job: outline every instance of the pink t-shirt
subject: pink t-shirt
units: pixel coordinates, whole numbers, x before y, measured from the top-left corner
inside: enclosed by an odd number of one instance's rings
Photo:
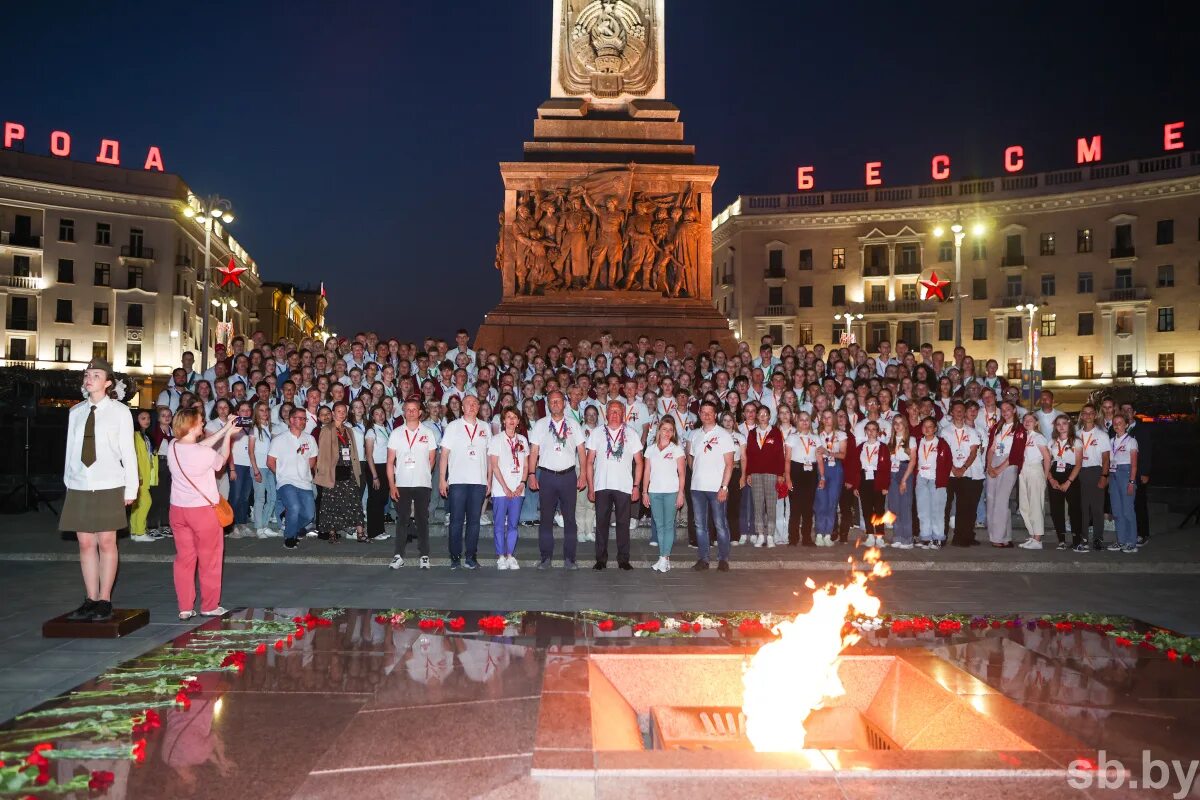
[[[176,440],[167,449],[167,458],[172,477],[171,496],[171,505],[190,508],[214,505],[220,496],[216,481],[216,472],[225,463],[222,455],[211,447],[201,444],[186,444]]]

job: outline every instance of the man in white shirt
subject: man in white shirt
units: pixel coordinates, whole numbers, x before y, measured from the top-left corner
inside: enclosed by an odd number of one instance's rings
[[[974,426],[967,424],[965,404],[956,399],[951,405],[951,424],[942,432],[941,437],[949,445],[952,459],[951,473],[948,481],[946,502],[947,516],[947,529],[949,529],[949,510],[952,505],[955,510],[951,545],[967,547],[977,543],[974,537],[974,525],[979,501],[983,486],[985,455],[981,436]]]
[[[1083,444],[1081,466],[1077,481],[1080,491],[1082,529],[1079,534],[1082,543],[1074,548],[1075,552],[1088,552],[1087,535],[1090,527],[1092,531],[1091,549],[1099,551],[1104,548],[1104,502],[1107,491],[1111,452],[1110,438],[1103,428],[1096,424],[1096,408],[1090,403],[1083,406],[1079,414],[1080,426],[1076,434]]]
[[[644,442],[647,428],[652,420],[648,407],[638,397],[636,378],[628,378],[624,380],[622,388],[623,392],[621,399],[625,407],[625,421]]]
[[[691,433],[688,451],[688,459],[692,474],[690,488],[697,529],[698,560],[692,568],[699,571],[709,569],[709,515],[713,519],[717,531],[718,571],[729,571],[728,560],[731,546],[726,503],[728,499],[730,477],[733,467],[733,456],[736,446],[728,431],[716,425],[717,407],[710,400],[701,403],[699,415],[701,427]]]
[[[176,368],[172,373],[171,381],[167,385],[158,395],[156,405],[160,407],[169,407],[173,414],[179,409],[180,396],[183,392],[188,391],[186,371],[182,368]]]
[[[278,497],[286,511],[284,538],[284,546],[288,549],[295,549],[305,528],[315,520],[315,504],[313,474],[317,458],[317,442],[306,430],[307,417],[305,409],[293,409],[287,420],[288,430],[272,438],[267,460],[267,466],[275,476]]]
[[[469,374],[473,377],[478,368],[476,352],[468,348],[469,334],[466,329],[459,329],[456,334],[456,348],[451,350],[446,354],[446,358],[457,365],[457,357],[461,354],[465,354],[469,359],[466,369]]]
[[[587,442],[587,470],[589,498],[596,505],[596,556],[595,571],[607,568],[609,524],[615,510],[618,564],[622,570],[631,570],[629,536],[630,504],[637,501],[643,465],[642,442],[624,422],[624,405],[618,400],[612,400],[606,406],[606,425],[598,426]]]
[[[1062,413],[1052,405],[1054,400],[1053,392],[1049,390],[1042,390],[1039,397],[1039,407],[1034,413],[1038,421],[1039,430],[1048,442],[1054,438],[1054,420]]]
[[[537,569],[544,570],[550,567],[554,550],[553,525],[556,509],[562,513],[564,532],[563,548],[565,569],[577,570],[576,559],[577,536],[576,503],[578,492],[587,485],[585,477],[577,472],[576,464],[585,462],[584,437],[581,423],[568,418],[565,412],[566,401],[562,392],[556,389],[547,396],[548,416],[538,420],[531,431],[528,488],[539,493],[540,514],[539,541],[540,560]]]
[[[463,416],[447,425],[441,442],[442,452],[440,460],[440,495],[446,499],[450,517],[448,534],[449,540],[450,569],[458,569],[464,554],[464,524],[466,533],[465,548],[465,567],[470,570],[478,569],[477,552],[483,503],[486,495],[488,463],[487,452],[491,427],[485,422],[478,420],[479,400],[474,396],[469,395],[462,400]]]
[[[69,621],[110,621],[113,612],[111,595],[117,572],[118,558],[116,531],[127,526],[125,509],[137,499],[139,484],[132,418],[129,409],[110,394],[117,385],[110,366],[104,359],[93,358],[84,371],[85,400],[72,408],[69,415],[63,480],[67,490],[59,523],[59,530],[75,532],[79,543],[80,561],[86,594],[83,604],[66,616]]]
[[[418,399],[409,399],[404,404],[404,424],[392,431],[388,443],[387,469],[397,520],[394,556],[388,568],[399,569],[404,565],[403,557],[408,538],[408,532],[415,522],[420,558],[420,569],[429,569],[429,504],[432,492],[432,472],[437,453],[437,433],[420,423],[421,405]]]

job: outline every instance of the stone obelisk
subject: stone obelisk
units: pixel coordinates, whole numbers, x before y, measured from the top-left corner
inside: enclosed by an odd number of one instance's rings
[[[499,164],[505,192],[494,261],[502,284],[502,301],[486,316],[474,343],[493,352],[503,345],[519,350],[534,336],[544,343],[566,335],[572,342],[610,332],[618,341],[648,334],[678,345],[689,339],[704,348],[712,339],[729,349],[734,343],[726,318],[712,306],[711,235],[713,187],[719,168],[695,164],[695,147],[686,143],[678,108],[665,100],[664,0],[555,0],[549,99],[538,108],[532,139],[524,144],[524,160]]]

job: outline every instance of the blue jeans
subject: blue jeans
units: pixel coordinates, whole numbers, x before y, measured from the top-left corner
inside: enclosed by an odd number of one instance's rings
[[[523,498],[517,498],[522,500],[519,513],[519,522],[523,523],[528,522],[540,522],[540,497],[539,492],[529,490],[527,487]]]
[[[465,523],[465,553],[468,561],[476,560],[480,528],[480,520],[486,487],[481,484],[450,484],[446,498],[450,516],[448,537],[449,541],[449,554],[452,560],[458,560],[463,556],[464,546],[463,536]]]
[[[494,535],[494,539],[497,556],[506,555],[514,555],[515,548],[518,537],[518,520],[520,516],[524,497],[493,496],[492,502]]]
[[[697,490],[693,489],[691,493],[696,520],[697,540],[699,552],[699,560],[707,562],[709,558],[709,538],[707,534],[710,514],[712,515],[717,534],[717,551],[718,560],[725,561],[729,558],[731,546],[727,517],[726,503],[718,500],[718,492]]]
[[[825,487],[817,490],[814,507],[814,532],[819,535],[833,535],[835,531],[837,509],[843,487],[843,467],[841,461],[835,461],[835,465],[829,466],[827,461],[824,474],[825,478]]]
[[[665,492],[663,493],[650,493],[650,508],[653,522],[657,530],[662,532],[659,541],[661,555],[669,557],[674,543],[677,511],[676,506],[677,492]],[[703,536],[704,541],[704,552],[707,553],[708,545],[707,536]]]
[[[277,497],[275,475],[268,469],[262,466],[260,473],[262,480],[253,482],[253,511],[252,516],[253,524],[256,529],[266,528],[274,514]]]
[[[930,478],[918,477],[916,483],[916,494],[918,514],[922,541],[945,541],[946,487],[938,488],[935,479]]]
[[[234,511],[234,524],[239,525],[247,524],[250,520],[250,502],[254,487],[252,468],[248,465],[234,465],[236,478],[232,483],[229,501]]]
[[[1131,471],[1130,465],[1124,464],[1114,466],[1108,486],[1111,507],[1115,522],[1118,543],[1122,545],[1136,545],[1137,533],[1135,508],[1136,486],[1133,494],[1128,494]]]
[[[315,519],[315,499],[312,490],[299,488],[291,484],[278,487],[277,493],[284,506],[286,515],[284,537],[294,539],[301,535],[307,525],[311,524]]]
[[[754,534],[753,510],[752,506],[751,489],[748,482],[746,486],[740,489],[739,520],[740,531],[738,531],[739,535],[750,536]]]
[[[906,544],[912,544],[913,476],[908,477],[903,495],[899,490],[907,463],[902,463],[901,470],[892,474],[887,501],[887,509],[893,513],[896,518],[893,524],[893,533],[894,541]]]

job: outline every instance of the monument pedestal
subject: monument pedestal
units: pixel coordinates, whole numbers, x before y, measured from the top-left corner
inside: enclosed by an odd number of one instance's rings
[[[690,339],[700,351],[715,339],[726,352],[735,352],[736,345],[726,317],[706,300],[686,298],[667,299],[657,292],[621,292],[577,290],[552,292],[539,296],[515,296],[506,298],[486,315],[474,341],[475,347],[494,353],[504,346],[520,351],[533,336],[546,346],[565,336],[573,345],[582,339],[597,341],[601,333],[607,331],[617,343],[626,340],[635,341],[641,335],[662,339],[678,348]]]
[[[78,622],[68,620],[64,614],[45,622],[42,629],[43,638],[118,638],[126,636],[148,624],[150,618],[148,609],[114,609],[112,619],[102,622]]]

